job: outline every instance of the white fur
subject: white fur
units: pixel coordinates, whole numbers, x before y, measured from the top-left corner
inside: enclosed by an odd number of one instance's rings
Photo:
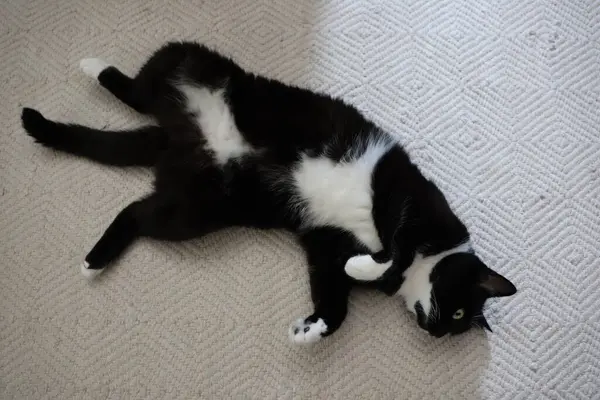
[[[309,344],[314,343],[318,341],[322,338],[322,334],[327,333],[327,326],[324,321],[320,317],[315,323],[306,323],[304,318],[300,318],[294,322],[291,326],[289,330],[289,335],[290,339],[293,343],[300,344]],[[303,330],[308,327],[309,328],[307,332]],[[295,333],[296,329],[298,331]]]
[[[81,70],[87,75],[95,79],[97,79],[101,72],[110,66],[109,64],[102,60],[97,58],[87,58],[81,60],[79,65]]]
[[[391,260],[384,263],[378,263],[369,255],[359,255],[350,258],[346,263],[345,267],[345,271],[347,275],[355,279],[363,281],[370,281],[378,279],[393,265]]]
[[[397,294],[403,297],[409,310],[416,314],[415,305],[418,300],[424,310],[425,315],[429,315],[431,308],[431,298],[432,284],[430,281],[430,275],[435,265],[445,257],[451,254],[469,251],[470,247],[470,243],[464,243],[454,248],[432,256],[424,257],[420,254],[417,254],[410,267],[403,273],[404,281]]]
[[[80,268],[81,272],[85,278],[90,279],[90,280],[94,278],[102,273],[104,269],[89,269],[89,263],[85,261],[81,264]]]
[[[214,153],[217,162],[222,165],[232,158],[237,158],[253,151],[253,148],[245,140],[237,128],[232,114],[223,97],[223,89],[215,90],[210,90],[207,88],[184,84],[182,84],[177,87],[186,96],[186,107],[189,112],[195,114],[197,123],[203,134],[207,142],[206,149]]]
[[[372,198],[371,177],[377,162],[391,148],[391,142],[375,141],[370,143],[364,154],[349,162],[343,162],[337,163],[326,157],[310,157],[305,154],[293,172],[293,180],[301,204],[306,206],[301,210],[305,215],[306,224],[310,226],[325,226],[329,225],[339,227],[351,232],[373,252],[379,251],[382,247],[372,216]]]

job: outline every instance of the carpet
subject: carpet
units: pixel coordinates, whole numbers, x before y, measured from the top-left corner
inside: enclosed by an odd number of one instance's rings
[[[545,1],[481,0],[205,0],[103,0],[4,0],[0,6],[0,399],[171,399],[175,398],[234,399],[517,399],[598,398],[600,387],[600,6],[599,0]],[[480,258],[513,281],[520,291],[514,297],[490,301],[487,313],[494,334],[473,331],[463,336],[433,339],[420,330],[399,300],[366,290],[353,291],[347,321],[335,335],[310,348],[291,346],[286,335],[291,321],[312,311],[303,252],[290,234],[234,228],[181,244],[142,240],[96,282],[86,282],[77,266],[121,208],[150,190],[152,175],[147,169],[106,167],[42,148],[25,135],[18,120],[21,106],[36,107],[50,118],[101,127],[128,128],[146,122],[78,70],[79,59],[92,56],[106,59],[132,75],[154,49],[171,39],[198,40],[232,57],[247,70],[345,98],[385,129],[398,135],[426,174],[437,182],[471,231]]]

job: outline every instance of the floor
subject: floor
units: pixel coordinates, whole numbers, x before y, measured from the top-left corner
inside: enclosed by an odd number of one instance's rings
[[[173,398],[238,399],[434,399],[594,398],[600,392],[600,1],[588,0],[523,2],[515,0],[206,0],[103,0],[4,0],[0,10],[0,399],[169,399]],[[347,322],[335,335],[311,348],[291,346],[286,334],[290,322],[311,312],[305,260],[295,239],[286,233],[233,229],[180,245],[140,240],[122,260],[96,282],[85,282],[76,267],[120,209],[149,190],[152,176],[146,169],[105,167],[36,146],[23,132],[19,119],[21,106],[34,106],[51,118],[102,127],[125,128],[145,122],[77,69],[80,58],[100,56],[132,74],[155,48],[171,39],[199,40],[228,55],[250,71],[343,97],[403,140],[418,165],[439,184],[471,231],[476,249],[484,261],[514,281],[520,291],[514,297],[490,302],[487,316],[495,333],[472,332],[464,336],[435,340],[421,332],[399,300],[365,290],[353,292]]]

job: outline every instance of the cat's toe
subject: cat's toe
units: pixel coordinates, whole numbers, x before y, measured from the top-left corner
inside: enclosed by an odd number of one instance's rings
[[[87,58],[81,60],[79,65],[81,70],[87,75],[95,79],[97,79],[101,72],[110,66],[109,64],[102,60],[98,58]]]
[[[300,318],[291,325],[289,331],[289,336],[291,341],[296,344],[310,344],[319,341],[327,331],[327,324],[320,318],[314,322],[310,322],[303,318]]]
[[[90,280],[94,278],[102,273],[104,269],[91,269],[89,263],[84,261],[81,265],[80,268],[82,274],[85,278]]]

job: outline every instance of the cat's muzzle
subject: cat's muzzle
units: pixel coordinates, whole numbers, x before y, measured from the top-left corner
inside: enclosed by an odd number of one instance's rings
[[[443,337],[447,332],[437,329],[429,324],[428,323],[428,317],[425,313],[421,304],[418,300],[415,306],[415,313],[416,311],[418,325],[425,330],[431,335],[437,338]]]

